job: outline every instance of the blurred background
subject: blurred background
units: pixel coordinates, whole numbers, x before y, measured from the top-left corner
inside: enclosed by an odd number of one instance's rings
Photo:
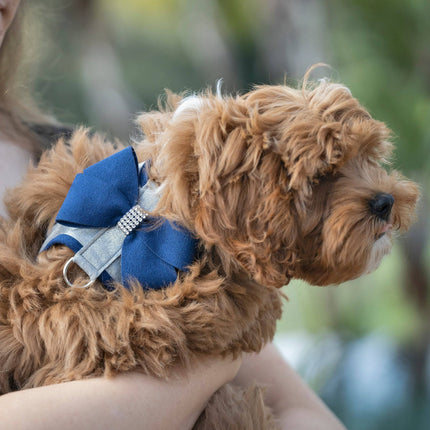
[[[423,193],[419,221],[374,274],[342,286],[322,289],[295,282],[283,289],[289,298],[275,339],[286,357],[350,429],[416,429],[430,429],[430,258],[429,225],[430,137],[430,2],[426,0],[157,0],[34,0],[36,14],[42,19],[34,52],[39,61],[37,91],[46,108],[64,123],[88,125],[125,140],[133,131],[133,118],[137,112],[156,107],[158,97],[166,87],[174,91],[197,90],[215,86],[216,79],[223,78],[225,92],[247,91],[255,84],[287,82],[296,86],[309,66],[318,62],[329,63],[333,69],[318,69],[313,77],[328,76],[347,85],[375,117],[388,123],[394,132],[397,149],[394,165],[421,184]]]

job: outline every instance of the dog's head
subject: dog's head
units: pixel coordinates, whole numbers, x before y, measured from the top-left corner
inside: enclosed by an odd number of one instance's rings
[[[293,278],[300,278],[316,285],[340,283],[375,269],[390,250],[395,231],[407,229],[413,220],[419,188],[413,183],[406,180],[397,172],[387,170],[392,145],[389,141],[390,133],[384,124],[373,119],[344,86],[323,81],[313,88],[298,90],[283,86],[261,86],[241,97],[223,97],[209,93],[183,100],[161,119],[146,114],[140,120],[152,149],[145,152],[153,158],[152,176],[162,185],[163,193],[159,207],[164,214],[183,223],[201,238],[209,254],[214,255],[228,275],[244,269],[260,284],[280,287]]]

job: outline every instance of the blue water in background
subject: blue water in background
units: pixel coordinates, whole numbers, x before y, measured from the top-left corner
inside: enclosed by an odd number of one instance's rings
[[[331,333],[315,336],[304,333],[281,334],[274,339],[287,360],[318,393],[349,430],[430,430],[430,351],[427,352],[426,369],[421,388],[418,392],[414,383],[413,365],[394,340],[383,334],[374,333],[362,338],[344,341],[339,335]]]

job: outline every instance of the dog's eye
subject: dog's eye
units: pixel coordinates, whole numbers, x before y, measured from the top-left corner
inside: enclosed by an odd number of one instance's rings
[[[340,179],[345,177],[346,176],[342,173],[340,172],[336,172],[334,173],[325,175],[321,175],[315,178],[314,180],[314,184],[317,185],[323,182],[326,183],[333,183]]]

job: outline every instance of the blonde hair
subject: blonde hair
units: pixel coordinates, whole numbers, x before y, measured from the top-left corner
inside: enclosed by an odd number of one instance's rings
[[[33,25],[29,25],[30,19],[34,20],[34,6],[29,1],[21,0],[16,15],[7,32],[0,50],[0,116],[4,119],[0,124],[3,131],[19,143],[24,138],[35,152],[40,151],[38,138],[28,126],[32,124],[55,124],[54,119],[41,111],[33,97],[33,84],[34,76],[33,59],[30,52],[33,48],[32,35]]]

